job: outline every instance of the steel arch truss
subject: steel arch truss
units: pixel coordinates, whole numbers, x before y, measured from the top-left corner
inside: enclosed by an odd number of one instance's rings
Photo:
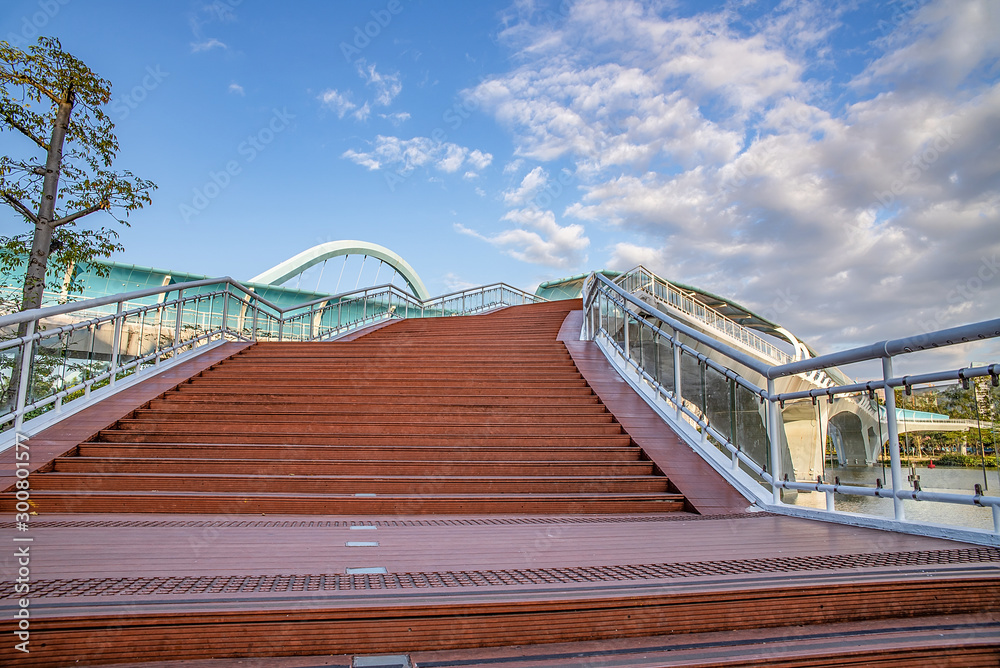
[[[377,244],[355,240],[341,240],[320,244],[302,252],[251,279],[250,282],[274,285],[280,285],[292,277],[301,273],[314,265],[334,257],[352,255],[362,255],[378,259],[386,263],[402,276],[415,297],[423,301],[429,300],[430,295],[421,279],[412,267],[400,256],[389,249]]]

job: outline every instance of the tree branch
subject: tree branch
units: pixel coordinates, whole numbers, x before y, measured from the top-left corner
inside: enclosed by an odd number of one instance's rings
[[[0,78],[18,84],[30,86],[56,104],[60,103],[60,97],[54,94],[36,80],[29,76],[13,70],[0,69]]]
[[[57,228],[61,226],[100,210],[107,209],[109,205],[106,201],[100,203],[66,216],[55,221],[51,224],[53,228]]]
[[[31,221],[37,224],[38,221],[36,216],[16,198],[5,191],[1,193],[3,197],[12,207]]]
[[[24,135],[33,141],[41,148],[47,152],[49,148],[47,143],[37,137],[26,128],[18,122],[10,115],[6,113],[3,113],[3,117],[7,123],[19,131]]]

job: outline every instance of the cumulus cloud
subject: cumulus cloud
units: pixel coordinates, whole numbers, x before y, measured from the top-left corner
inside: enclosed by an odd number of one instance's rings
[[[887,83],[906,90],[924,91],[938,86],[950,89],[957,87],[978,69],[995,64],[1000,52],[1000,42],[996,39],[1000,26],[1000,13],[993,3],[985,0],[974,2],[930,2],[916,9],[910,19],[885,39],[886,53],[869,65],[854,83],[857,87],[879,83]]]
[[[541,167],[536,167],[525,176],[518,187],[504,192],[503,197],[505,204],[515,206],[523,205],[530,201],[533,197],[545,187],[548,182],[549,174]]]
[[[576,268],[583,265],[587,260],[586,250],[590,243],[581,224],[561,226],[556,222],[553,212],[534,209],[516,209],[507,213],[502,220],[518,225],[513,228],[491,235],[485,235],[459,224],[455,225],[455,231],[486,241],[510,256],[522,261],[562,269]]]
[[[866,45],[869,64],[859,66],[833,46],[838,31],[853,30],[850,3],[786,2],[769,11],[741,14],[742,6],[682,14],[669,3],[634,0],[578,0],[561,20],[539,17],[526,2],[511,8],[500,38],[514,50],[514,68],[484,81],[465,93],[512,135],[516,158],[506,165],[505,174],[519,174],[525,158],[540,165],[502,195],[515,228],[490,236],[463,229],[515,257],[555,267],[571,266],[554,258],[581,257],[587,237],[583,228],[558,221],[554,213],[524,210],[548,170],[569,165],[579,189],[562,216],[613,233],[601,260],[620,270],[642,263],[680,281],[695,284],[769,313],[823,351],[992,317],[1000,300],[1000,155],[996,138],[1000,120],[1000,85],[998,78],[1000,15],[988,0],[932,0],[901,16],[889,34]]]
[[[492,160],[492,155],[448,142],[438,142],[426,137],[415,137],[411,139],[401,139],[397,137],[378,135],[371,151],[363,152],[348,150],[341,156],[372,170],[383,169],[391,169],[400,174],[408,174],[418,168],[427,166],[446,173],[455,173],[464,167],[472,173],[489,165]]]
[[[245,92],[244,88],[240,85],[234,82],[229,85],[228,90],[231,93],[236,94],[241,96],[245,96]]]

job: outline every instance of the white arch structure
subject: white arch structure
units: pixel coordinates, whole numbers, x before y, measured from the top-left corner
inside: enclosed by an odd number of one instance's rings
[[[401,275],[415,296],[422,301],[428,301],[430,295],[421,279],[412,267],[400,256],[389,249],[377,244],[355,240],[340,240],[320,244],[302,252],[251,279],[250,282],[274,285],[279,285],[309,268],[330,258],[349,255],[362,255],[378,259],[386,263]]]

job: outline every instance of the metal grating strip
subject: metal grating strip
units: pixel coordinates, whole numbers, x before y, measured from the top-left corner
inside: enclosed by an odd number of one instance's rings
[[[348,574],[193,576],[49,580],[39,580],[32,583],[32,594],[41,597],[86,596],[133,596],[296,592],[450,588],[588,583],[843,569],[872,568],[888,568],[1000,562],[1000,549],[986,547],[947,550],[838,555],[641,565],[402,573],[355,572]],[[18,598],[11,587],[0,593],[0,598]]]
[[[676,514],[655,516],[634,516],[612,517],[589,516],[521,518],[487,518],[399,520],[365,520],[363,524],[355,520],[133,520],[72,520],[52,521],[36,520],[31,523],[32,528],[104,528],[167,527],[189,528],[212,527],[284,528],[361,528],[427,526],[494,526],[517,525],[588,524],[695,521],[739,519],[774,517],[774,513],[757,512],[719,515]],[[15,522],[0,522],[0,529],[15,529]]]

